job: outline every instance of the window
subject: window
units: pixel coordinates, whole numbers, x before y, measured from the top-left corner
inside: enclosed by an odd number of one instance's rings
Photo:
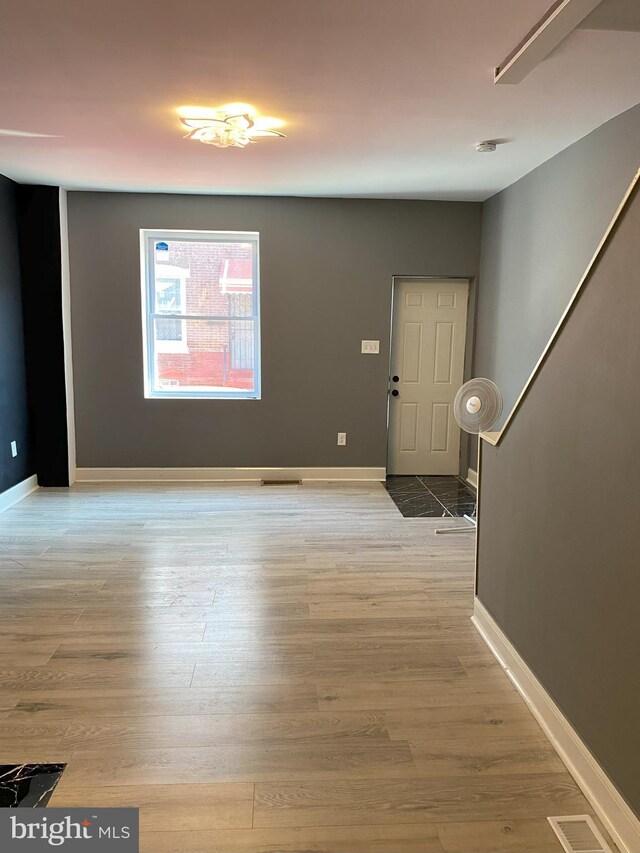
[[[141,232],[143,274],[142,286],[145,398],[260,398],[260,347],[258,272],[258,233],[151,231]]]

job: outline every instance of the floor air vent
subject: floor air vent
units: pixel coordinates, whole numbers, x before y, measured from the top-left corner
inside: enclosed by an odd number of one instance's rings
[[[570,815],[572,816],[549,817],[548,821],[567,853],[612,853],[611,849],[597,828],[592,818],[588,815]]]

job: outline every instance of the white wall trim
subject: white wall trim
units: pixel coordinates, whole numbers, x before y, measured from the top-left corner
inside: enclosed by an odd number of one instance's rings
[[[69,484],[72,485],[76,479],[76,446],[72,350],[71,327],[71,301],[68,226],[67,195],[66,189],[60,188],[59,193],[61,268],[61,286],[65,384],[67,427],[67,439]]]
[[[377,467],[304,467],[296,468],[221,467],[217,468],[77,468],[77,482],[150,482],[157,481],[182,482],[199,481],[206,482],[229,481],[259,481],[263,479],[300,479],[307,482],[320,481],[380,482],[386,478],[385,468]]]
[[[37,476],[33,475],[10,488],[0,493],[0,513],[5,511],[26,497],[38,488]]]
[[[560,757],[623,853],[637,853],[640,849],[640,822],[591,753],[507,637],[481,602],[476,597],[472,622],[531,710]]]
[[[602,0],[562,0],[558,4],[552,5],[550,9],[503,62],[496,68],[494,83],[518,84],[552,52],[569,34],[575,30],[584,18],[597,7]]]
[[[478,486],[478,474],[476,470],[469,468],[467,474],[466,480],[473,488],[477,490]]]

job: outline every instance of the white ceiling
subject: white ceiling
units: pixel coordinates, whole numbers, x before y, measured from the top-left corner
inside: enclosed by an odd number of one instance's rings
[[[640,32],[579,28],[518,86],[493,85],[493,70],[546,11],[549,0],[225,0],[0,0],[0,129],[52,135],[40,137],[0,135],[0,171],[19,181],[60,184],[70,188],[186,192],[459,199],[485,199],[595,128],[640,101]],[[287,140],[264,139],[246,149],[219,149],[184,139],[174,110],[182,104],[215,105],[231,101],[252,102],[262,113],[287,119]],[[473,143],[485,139],[506,140],[494,154],[476,154]]]

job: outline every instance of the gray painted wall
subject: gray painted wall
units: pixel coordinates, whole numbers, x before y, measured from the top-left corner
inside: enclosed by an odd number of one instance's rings
[[[505,399],[505,416],[510,411],[558,322],[640,162],[640,105],[607,123],[486,202],[483,208],[481,263],[478,296],[474,375],[489,377],[499,384]],[[472,449],[471,464],[476,467],[475,453]]]
[[[221,197],[72,192],[68,195],[77,455],[79,467],[260,466],[384,466],[386,459],[386,412],[392,275],[477,276],[482,205],[471,203],[369,200]],[[262,310],[262,397],[260,401],[147,400],[143,399],[139,237],[139,228],[245,230],[260,231]],[[360,340],[381,339],[381,356],[360,355]],[[348,446],[340,448],[335,444],[337,431],[348,432]]]
[[[637,534],[640,500],[636,486],[637,463],[630,468],[640,422],[640,403],[636,393],[640,360],[640,239],[640,193],[633,202],[566,325],[498,448],[483,444],[478,553],[478,595],[635,811],[640,815],[640,694],[639,665],[640,539]]]

